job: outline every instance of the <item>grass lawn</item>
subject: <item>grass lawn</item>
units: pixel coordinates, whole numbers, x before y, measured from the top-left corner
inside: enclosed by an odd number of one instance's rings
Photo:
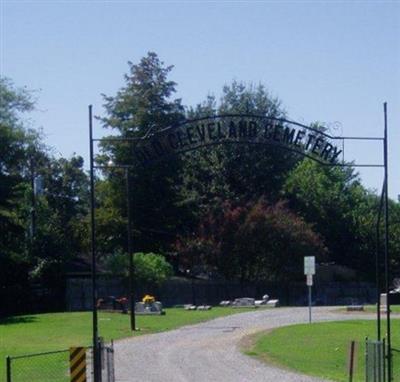
[[[19,316],[13,317],[0,321],[0,381],[5,381],[5,359],[7,355],[13,356],[67,349],[71,346],[90,346],[92,339],[92,316],[90,312],[78,312],[74,313],[59,313]],[[187,311],[175,308],[165,309],[167,315],[161,316],[136,316],[136,325],[141,330],[133,333],[130,330],[129,315],[124,314],[99,312],[99,335],[104,337],[106,341],[128,337],[169,330],[219,317],[255,309],[240,309],[216,307],[208,311]],[[59,354],[12,361],[17,371],[17,362],[21,370],[29,363],[34,363],[39,374],[37,381],[42,382],[46,381],[53,382],[65,380],[57,375],[55,369],[52,375],[51,365],[62,364],[60,368],[68,369],[67,359],[68,353]],[[16,375],[12,382],[27,381],[26,377]],[[29,374],[29,382],[36,382],[35,377]],[[46,379],[43,373],[48,370],[49,375]]]
[[[279,328],[267,333],[260,334],[254,337],[244,350],[245,354],[253,356],[265,361],[274,363],[307,374],[338,381],[348,381],[347,366],[347,360],[350,341],[355,340],[359,345],[356,366],[356,372],[354,380],[358,382],[365,381],[365,354],[364,337],[375,338],[376,322],[367,320],[353,320],[355,321],[330,322],[296,325]],[[392,320],[392,347],[400,349],[400,320]],[[394,375],[394,381],[400,381],[400,353],[394,351],[393,355]],[[383,329],[386,322],[382,321]]]

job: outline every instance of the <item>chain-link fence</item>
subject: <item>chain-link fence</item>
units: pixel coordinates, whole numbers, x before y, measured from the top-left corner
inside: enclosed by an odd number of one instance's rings
[[[400,381],[400,351],[392,347],[391,358],[391,378],[389,381],[388,364],[388,354],[387,343],[385,339],[379,341],[366,338],[365,341],[354,342],[353,348],[350,341],[348,352],[346,356],[346,363],[343,358],[340,360],[330,357],[332,361],[337,364],[337,371],[335,378],[340,381],[359,382],[396,382]],[[328,368],[334,370],[332,363]]]
[[[59,351],[50,352],[26,355],[13,357],[7,357],[7,382],[65,382],[69,381],[69,350],[63,350]]]
[[[71,381],[70,360],[70,349],[64,350],[11,357],[7,357],[6,362],[6,382],[66,382]],[[114,352],[113,343],[107,345],[101,344],[101,356],[102,382],[115,382],[114,359]],[[91,347],[86,349],[86,381],[89,382],[93,381],[93,352]]]
[[[385,341],[370,340],[367,337],[365,347],[366,345],[366,362],[365,360],[366,368],[366,382],[386,382],[386,366]]]
[[[103,376],[103,380],[109,382],[115,382],[115,378],[114,359],[114,352],[113,343],[111,343],[111,346],[105,347],[105,366],[106,364],[105,371],[105,376]]]
[[[114,349],[112,340],[109,345],[105,345],[101,340],[99,345],[101,350],[101,376],[102,382],[115,382],[114,356]],[[91,347],[87,354],[87,382],[93,382],[93,352]]]

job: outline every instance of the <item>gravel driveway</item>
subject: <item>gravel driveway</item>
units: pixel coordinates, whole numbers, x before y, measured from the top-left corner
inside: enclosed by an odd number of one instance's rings
[[[115,343],[115,365],[117,382],[139,381],[144,382],[262,382],[270,381],[277,382],[313,382],[322,380],[301,375],[266,365],[241,353],[238,348],[239,341],[246,335],[259,331],[292,324],[308,322],[308,308],[279,308],[243,313],[229,316],[163,333],[142,336],[134,338],[121,340]],[[336,320],[354,318],[353,314],[335,313],[332,308],[319,307],[313,309],[313,321]]]

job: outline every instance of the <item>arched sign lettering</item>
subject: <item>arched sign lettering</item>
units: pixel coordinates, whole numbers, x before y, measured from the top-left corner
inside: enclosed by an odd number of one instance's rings
[[[224,115],[203,118],[184,122],[178,125],[172,126],[153,134],[149,137],[141,140],[134,146],[134,157],[142,165],[153,163],[174,153],[181,153],[197,149],[206,146],[227,143],[239,143],[269,145],[280,147],[311,158],[323,164],[335,164],[342,152],[333,142],[335,138],[319,130],[291,121],[260,116],[248,115]]]

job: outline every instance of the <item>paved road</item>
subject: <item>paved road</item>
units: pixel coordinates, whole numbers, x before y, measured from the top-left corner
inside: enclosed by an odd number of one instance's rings
[[[115,365],[117,382],[216,382],[314,382],[323,380],[292,373],[288,371],[269,366],[242,354],[238,349],[238,343],[244,336],[259,331],[292,324],[308,322],[308,308],[277,308],[279,309],[261,310],[229,316],[163,333],[143,336],[115,342]],[[313,320],[317,321],[349,319],[355,316],[342,313],[335,313],[331,308],[319,307],[313,309]]]

